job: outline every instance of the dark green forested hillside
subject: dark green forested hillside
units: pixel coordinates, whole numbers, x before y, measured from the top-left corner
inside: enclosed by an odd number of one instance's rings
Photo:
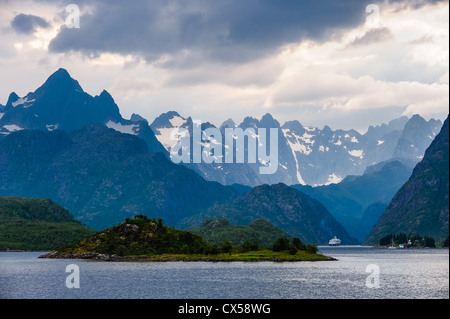
[[[206,220],[201,227],[192,227],[185,230],[197,234],[209,242],[218,246],[222,243],[228,241],[234,246],[242,247],[245,241],[248,241],[261,247],[270,248],[277,239],[282,238],[290,239],[292,237],[280,229],[275,227],[268,221],[261,219],[255,220],[246,226],[234,225],[230,224],[226,219],[222,219],[218,220]]]
[[[180,224],[185,227],[202,225],[204,220],[213,219],[226,219],[236,225],[247,225],[257,219],[264,219],[270,222],[276,227],[280,228],[293,237],[297,237],[307,244],[326,244],[334,236],[338,236],[345,244],[353,244],[357,243],[356,239],[350,237],[342,225],[334,219],[328,211],[320,202],[301,192],[282,183],[274,185],[264,185],[253,188],[251,191],[241,195],[234,200],[222,205],[216,205],[205,212],[183,220]]]
[[[73,218],[73,216],[65,209],[48,199],[39,199],[12,197],[0,197],[0,250],[49,250],[72,244],[91,235],[96,232],[87,228]]]

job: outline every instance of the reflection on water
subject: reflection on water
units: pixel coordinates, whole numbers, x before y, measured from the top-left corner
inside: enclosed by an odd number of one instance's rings
[[[0,298],[98,298],[195,299],[199,298],[232,299],[307,299],[311,298],[326,299],[380,298],[385,299],[408,298],[449,298],[449,250],[434,249],[412,250],[397,250],[373,249],[368,247],[342,246],[340,247],[320,247],[320,252],[338,259],[338,261],[287,263],[264,262],[254,263],[235,262],[231,263],[184,262],[160,263],[115,263],[72,260],[50,260],[37,258],[41,253],[0,253]],[[70,264],[77,264],[79,271],[80,289],[67,289],[66,278],[71,274],[66,272],[66,267]],[[379,274],[373,271],[368,265],[375,265],[379,270]],[[378,278],[379,288],[367,288],[374,284]]]

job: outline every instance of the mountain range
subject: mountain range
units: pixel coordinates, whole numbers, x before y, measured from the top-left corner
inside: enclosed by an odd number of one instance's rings
[[[237,225],[247,225],[256,219],[265,219],[291,236],[299,238],[306,243],[325,243],[336,234],[347,244],[362,242],[396,192],[411,174],[412,168],[419,162],[442,126],[439,120],[426,120],[417,115],[410,118],[402,117],[380,126],[370,127],[364,135],[353,130],[332,130],[327,125],[322,129],[302,126],[297,120],[281,124],[268,113],[259,120],[247,116],[239,126],[229,119],[218,128],[222,133],[227,128],[274,128],[278,130],[279,167],[275,174],[263,175],[259,173],[260,164],[174,164],[169,159],[171,148],[179,140],[180,134],[172,141],[174,130],[184,129],[192,134],[194,120],[172,112],[162,114],[151,123],[134,113],[129,120],[123,118],[111,95],[105,91],[94,97],[87,94],[65,69],[59,69],[37,90],[21,97],[12,92],[5,106],[0,106],[0,195],[42,198],[49,198],[70,211],[77,219],[93,229],[103,230],[137,214],[163,218],[168,224],[183,228],[201,226],[206,219],[226,219]],[[215,127],[211,123],[202,122],[202,129]],[[225,140],[217,140],[221,148],[225,151]],[[211,143],[206,137],[201,142]]]
[[[366,133],[362,134],[354,130],[333,130],[327,126],[322,129],[304,126],[297,120],[287,122],[282,125],[268,113],[259,120],[251,117],[246,118],[238,125],[231,119],[226,120],[219,128],[223,136],[226,128],[256,129],[261,128],[274,128],[278,130],[278,168],[275,174],[263,175],[259,173],[260,164],[239,163],[185,164],[207,180],[216,181],[224,185],[240,184],[253,187],[257,185],[283,183],[289,185],[301,184],[314,186],[327,185],[340,182],[349,175],[362,175],[368,166],[394,159],[398,159],[411,165],[417,164],[423,157],[424,152],[442,127],[442,121],[431,119],[427,121],[417,114],[410,118],[402,117],[385,124],[369,128]],[[98,96],[93,97],[84,91],[78,82],[71,77],[66,69],[59,69],[48,78],[42,86],[22,97],[12,91],[5,106],[0,106],[0,140],[14,131],[28,130],[52,131],[58,129],[71,133],[85,124],[97,124],[104,125],[122,133],[136,135],[146,141],[149,153],[161,152],[168,156],[171,149],[179,139],[171,140],[171,135],[177,129],[185,129],[192,134],[194,120],[190,117],[186,118],[173,111],[162,114],[149,125],[148,121],[134,113],[129,120],[123,118],[111,95],[105,90]],[[202,129],[215,126],[203,119]],[[223,140],[215,142],[221,143],[224,150],[226,145]]]
[[[442,125],[442,121],[432,119],[427,121],[417,114],[410,118],[402,117],[380,126],[370,127],[364,135],[354,130],[333,130],[326,125],[323,129],[302,126],[299,121],[291,121],[282,125],[268,113],[260,120],[250,117],[245,118],[241,124],[237,125],[230,119],[224,122],[219,128],[224,137],[226,128],[240,128],[244,131],[249,128],[256,130],[260,128],[276,128],[278,132],[279,167],[275,174],[267,175],[259,174],[259,164],[244,163],[240,164],[211,164],[199,163],[186,165],[197,172],[206,179],[219,182],[224,185],[241,184],[253,187],[264,184],[283,183],[289,185],[297,184],[315,186],[335,184],[340,182],[350,175],[362,175],[368,167],[383,162],[396,159],[413,166],[421,160],[425,151],[439,131]],[[181,138],[173,135],[174,130],[187,130],[192,138],[193,124],[194,120],[190,117],[186,118],[172,111],[157,117],[150,126],[158,139],[169,153]],[[207,122],[202,122],[202,129],[215,126]],[[214,142],[222,143],[223,155],[227,149],[223,140]],[[207,139],[202,139],[202,143],[209,143]]]

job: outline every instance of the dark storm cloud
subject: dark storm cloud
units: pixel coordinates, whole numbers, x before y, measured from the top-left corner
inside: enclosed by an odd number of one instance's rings
[[[29,14],[17,14],[11,22],[11,26],[16,32],[24,34],[31,34],[39,27],[43,28],[47,28],[51,26],[50,25],[47,21],[42,18],[41,17]]]
[[[95,1],[95,7],[81,17],[81,29],[63,28],[49,46],[50,51],[55,52],[80,51],[87,55],[97,55],[103,52],[140,55],[149,61],[155,61],[164,56],[177,56],[177,63],[185,64],[194,63],[203,60],[214,60],[230,62],[242,62],[268,55],[283,45],[308,39],[320,42],[338,37],[343,30],[363,24],[367,16],[365,9],[374,0],[348,0],[344,1],[328,0],[285,0],[281,1],[269,0],[222,0],[218,1],[204,0],[136,0],[132,1],[112,0]],[[83,1],[79,1],[80,6],[83,12]]]

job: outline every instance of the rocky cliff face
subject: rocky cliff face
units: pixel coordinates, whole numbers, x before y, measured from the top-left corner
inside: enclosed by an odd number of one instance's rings
[[[389,234],[414,232],[424,236],[434,237],[438,241],[448,236],[449,232],[449,119],[447,118],[440,132],[426,151],[423,159],[415,168],[411,177],[397,193],[367,239],[367,244],[376,244],[379,238]]]

